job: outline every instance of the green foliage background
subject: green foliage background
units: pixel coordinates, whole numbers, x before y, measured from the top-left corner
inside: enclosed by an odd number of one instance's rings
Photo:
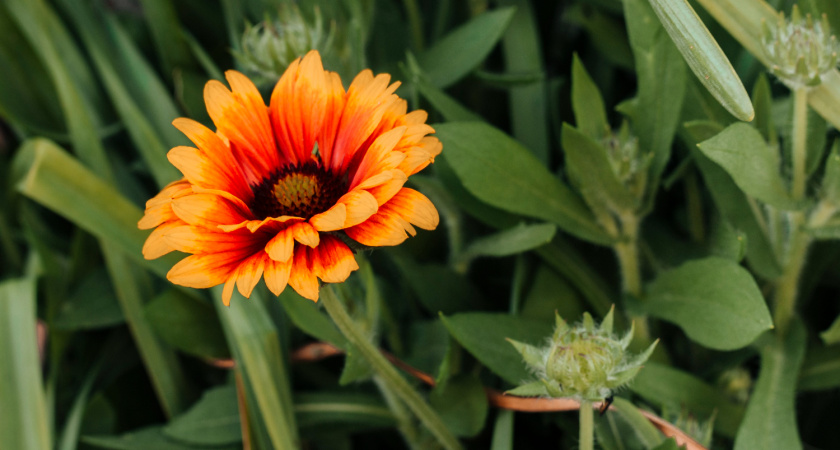
[[[576,448],[578,416],[571,413],[515,413],[490,406],[483,387],[506,390],[533,378],[505,338],[539,345],[551,332],[555,311],[572,322],[587,311],[600,318],[615,304],[619,331],[636,325],[636,352],[659,338],[657,353],[616,401],[616,409],[596,420],[597,443],[604,448],[675,448],[638,413],[643,408],[666,418],[709,448],[765,449],[836,448],[840,375],[840,270],[840,159],[836,127],[840,126],[840,74],[834,69],[819,87],[800,95],[768,75],[760,42],[761,20],[775,21],[775,10],[790,11],[791,2],[752,0],[576,0],[572,1],[486,0],[301,0],[297,6],[309,22],[320,16],[332,40],[324,62],[348,81],[362,68],[391,73],[411,107],[425,109],[445,149],[435,163],[410,182],[434,201],[443,219],[436,232],[421,232],[402,246],[359,255],[361,269],[337,289],[366,338],[437,380],[433,390],[411,380],[464,448]],[[242,47],[245,29],[289,5],[287,0],[6,0],[0,4],[0,174],[0,449],[436,448],[453,446],[421,425],[357,347],[347,341],[320,307],[288,289],[277,299],[261,285],[248,300],[235,295],[231,307],[221,306],[219,290],[197,291],[170,285],[164,276],[177,257],[146,261],[139,252],[147,234],[136,227],[145,201],[181,174],[165,160],[168,149],[189,143],[170,123],[184,115],[211,125],[201,97],[204,83],[231,68],[248,71]],[[326,341],[347,352],[347,356],[304,363],[292,357],[294,350],[312,341]],[[806,0],[799,7],[840,27],[840,4],[831,0]],[[618,161],[607,141],[637,138],[638,152]],[[36,343],[36,318],[48,329],[42,361]],[[615,169],[616,161],[639,163],[631,169]],[[805,183],[804,196],[791,187],[797,178]],[[218,367],[232,357],[236,369]]]

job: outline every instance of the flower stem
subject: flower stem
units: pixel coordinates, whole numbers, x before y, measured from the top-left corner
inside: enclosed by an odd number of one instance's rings
[[[396,396],[400,398],[434,436],[444,448],[451,450],[458,450],[462,448],[459,442],[451,433],[439,417],[424,400],[408,383],[387,360],[375,346],[366,338],[364,333],[352,319],[336,293],[333,285],[327,285],[322,290],[321,300],[327,312],[341,332],[369,363],[374,371]]]
[[[580,402],[579,419],[579,450],[594,450],[594,413],[592,403],[585,400]]]
[[[800,212],[793,212],[791,220],[792,233],[787,260],[782,274],[777,283],[774,295],[774,308],[773,315],[775,327],[780,336],[784,336],[793,317],[801,272],[805,265],[807,252],[811,239],[803,229],[804,214]]]
[[[614,246],[617,257],[622,279],[622,292],[640,301],[642,300],[642,282],[638,246],[638,230],[639,220],[634,212],[624,212],[619,217],[621,228],[621,239]],[[650,345],[651,339],[646,318],[629,314],[629,318],[635,323],[635,333],[633,345],[635,350],[638,344],[638,349],[643,349]]]
[[[807,149],[806,145],[808,112],[808,89],[803,86],[794,90],[793,95],[794,99],[792,138],[792,176],[791,195],[794,200],[799,200],[804,196],[807,176],[806,171]]]

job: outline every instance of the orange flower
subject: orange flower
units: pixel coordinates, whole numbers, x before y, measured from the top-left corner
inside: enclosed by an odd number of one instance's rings
[[[234,286],[247,298],[261,278],[276,296],[289,285],[304,297],[318,301],[320,280],[329,283],[343,282],[358,266],[352,252],[339,233],[367,246],[397,245],[416,232],[413,226],[434,230],[439,220],[435,207],[423,194],[403,186],[409,176],[429,165],[443,148],[437,138],[426,135],[435,131],[425,123],[428,114],[420,110],[407,113],[407,104],[394,93],[400,83],[390,84],[389,74],[373,75],[369,69],[359,73],[346,92],[337,74],[323,69],[319,54],[315,50],[290,65],[275,87],[268,108],[251,80],[234,70],[225,73],[232,90],[215,80],[207,83],[204,94],[208,112],[217,128],[216,133],[193,120],[180,117],[172,123],[198,147],[175,147],[168,154],[169,161],[183,173],[185,178],[169,185],[147,203],[145,214],[138,224],[141,229],[153,229],[143,248],[144,257],[151,260],[175,250],[191,254],[175,265],[166,276],[172,283],[203,289],[224,283],[223,302],[229,304]]]

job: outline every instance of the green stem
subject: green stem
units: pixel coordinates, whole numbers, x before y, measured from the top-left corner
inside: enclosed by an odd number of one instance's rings
[[[791,195],[794,200],[799,200],[804,196],[807,176],[806,171],[807,150],[806,143],[807,132],[808,92],[806,87],[801,87],[794,90],[793,94],[794,100],[792,139],[792,178]]]
[[[791,218],[792,235],[788,255],[781,278],[779,278],[774,295],[774,324],[780,336],[785,335],[793,318],[798,289],[798,285],[801,273],[805,265],[807,252],[811,239],[803,229],[804,214],[800,212],[794,212]]]
[[[388,407],[394,416],[397,422],[397,427],[410,449],[414,450],[423,448],[419,444],[420,440],[420,436],[410,412],[406,409],[404,404],[400,401],[386,382],[379,376],[374,376],[373,379],[384,399]]]
[[[621,226],[621,239],[614,246],[618,261],[622,280],[622,292],[633,297],[638,301],[642,301],[642,281],[640,264],[638,236],[639,228],[639,219],[633,211],[620,213],[619,218]],[[633,348],[643,349],[650,345],[651,340],[649,328],[646,318],[642,316],[638,316],[628,311],[628,318],[633,321],[635,325]]]
[[[579,450],[594,450],[594,413],[591,401],[581,401],[579,413]]]
[[[423,399],[408,383],[387,360],[373,343],[368,340],[363,332],[349,315],[344,305],[338,297],[333,286],[329,285],[322,289],[321,300],[327,312],[341,332],[369,363],[374,371],[382,380],[414,413],[424,425],[437,439],[443,447],[450,450],[461,449],[460,443],[452,434],[440,418]]]

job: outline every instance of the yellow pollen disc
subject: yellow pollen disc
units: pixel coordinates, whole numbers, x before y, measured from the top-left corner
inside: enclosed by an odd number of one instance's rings
[[[284,207],[291,208],[309,205],[312,201],[320,192],[320,184],[318,179],[315,175],[298,173],[291,173],[279,180],[278,180],[273,189],[273,193],[278,203]]]

